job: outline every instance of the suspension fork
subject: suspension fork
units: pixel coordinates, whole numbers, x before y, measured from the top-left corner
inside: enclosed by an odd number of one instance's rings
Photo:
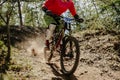
[[[69,23],[67,24],[69,32],[69,36],[72,36],[71,24]],[[72,46],[73,45],[71,41],[70,42],[70,51],[72,54],[72,49],[73,51]]]

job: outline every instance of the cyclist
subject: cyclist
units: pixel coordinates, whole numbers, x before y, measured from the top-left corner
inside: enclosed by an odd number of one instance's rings
[[[46,0],[42,7],[42,9],[45,13],[44,17],[45,21],[48,26],[48,28],[46,32],[46,42],[45,43],[46,47],[44,48],[47,48],[49,51],[49,43],[53,35],[54,30],[55,32],[56,25],[58,28],[57,24],[61,25],[60,24],[59,22],[60,16],[60,15],[66,11],[67,10],[69,10],[72,15],[75,19],[75,20],[79,22],[83,22],[83,19],[78,16],[75,9],[74,4],[72,0]]]

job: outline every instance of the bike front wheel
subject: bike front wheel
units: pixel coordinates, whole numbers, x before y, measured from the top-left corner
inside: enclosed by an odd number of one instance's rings
[[[78,65],[79,61],[80,51],[78,41],[76,38],[70,36],[70,37],[65,38],[65,40],[63,42],[62,50],[61,51],[60,60],[62,73],[66,75],[70,75],[74,73]]]

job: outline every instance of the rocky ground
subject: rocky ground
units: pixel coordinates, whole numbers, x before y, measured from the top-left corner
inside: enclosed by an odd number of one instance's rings
[[[120,80],[120,65],[119,46],[118,42],[119,40],[118,35],[111,34],[105,31],[90,30],[86,30],[86,31],[79,32],[73,35],[79,40],[80,48],[80,58],[78,67],[74,74],[70,76],[65,76],[61,74],[61,72],[52,66],[45,64],[44,59],[44,54],[43,50],[44,46],[44,38],[45,40],[44,34],[36,36],[29,38],[25,41],[20,43],[13,49],[11,65],[9,71],[6,73],[9,73],[12,77],[13,75],[14,80]]]

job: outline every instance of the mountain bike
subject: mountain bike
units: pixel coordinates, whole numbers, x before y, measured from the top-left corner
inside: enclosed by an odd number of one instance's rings
[[[72,35],[72,28],[71,23],[75,20],[67,17],[61,17],[62,23],[65,25],[61,28],[59,32],[55,32],[53,33],[54,37],[52,37],[52,39],[50,43],[50,49],[48,53],[46,49],[44,51],[45,55],[44,56],[46,61],[49,61],[47,62],[51,61],[51,60],[53,57],[54,52],[58,52],[60,56],[60,60],[61,72],[66,75],[70,75],[74,73],[77,68],[79,61],[80,54],[80,50],[78,40],[74,37]]]

